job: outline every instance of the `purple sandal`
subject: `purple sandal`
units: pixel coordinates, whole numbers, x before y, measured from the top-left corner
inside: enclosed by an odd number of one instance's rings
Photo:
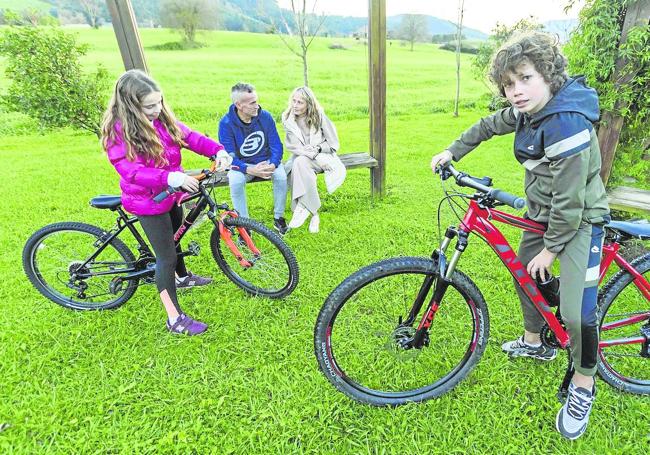
[[[181,314],[174,324],[170,324],[168,320],[166,324],[168,332],[176,334],[184,334],[190,336],[198,335],[206,331],[208,327],[208,325],[202,322],[195,320],[191,318],[185,314]]]

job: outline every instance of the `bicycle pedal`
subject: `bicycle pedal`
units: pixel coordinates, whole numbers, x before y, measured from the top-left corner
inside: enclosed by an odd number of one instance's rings
[[[195,256],[199,256],[201,248],[199,244],[195,241],[190,241],[187,247],[187,252],[188,250],[189,255]]]

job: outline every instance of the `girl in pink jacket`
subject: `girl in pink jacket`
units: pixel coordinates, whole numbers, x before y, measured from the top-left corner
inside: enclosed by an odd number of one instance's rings
[[[122,191],[122,203],[125,210],[137,216],[154,250],[156,261],[155,281],[168,317],[167,328],[170,332],[191,335],[203,333],[207,329],[207,325],[184,314],[178,305],[176,288],[208,285],[212,279],[193,274],[186,269],[183,258],[178,258],[172,234],[182,225],[183,212],[178,203],[180,197],[170,197],[157,204],[153,198],[169,186],[178,187],[190,193],[198,190],[198,180],[183,173],[180,149],[184,147],[207,157],[217,156],[217,168],[225,168],[232,161],[221,144],[194,131],[175,119],[171,109],[164,103],[162,93],[157,83],[140,70],[129,70],[116,81],[115,89],[102,123],[102,143],[110,161],[120,176],[120,187]]]

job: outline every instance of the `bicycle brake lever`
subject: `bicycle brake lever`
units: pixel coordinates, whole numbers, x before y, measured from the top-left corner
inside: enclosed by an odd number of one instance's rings
[[[452,176],[452,174],[446,166],[439,166],[438,168],[438,172],[442,181],[444,181],[448,179],[448,178]]]

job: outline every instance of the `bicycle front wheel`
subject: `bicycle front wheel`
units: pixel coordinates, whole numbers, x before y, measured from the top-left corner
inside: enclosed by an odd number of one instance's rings
[[[364,268],[344,280],[328,297],[318,317],[315,329],[315,352],[320,368],[330,382],[340,391],[355,400],[376,406],[397,405],[435,398],[449,391],[470,373],[483,354],[489,334],[489,320],[486,303],[479,290],[470,279],[459,271],[453,273],[450,284],[435,315],[424,345],[420,348],[404,348],[403,341],[413,336],[432,296],[437,276],[435,262],[427,258],[401,257],[382,261]],[[406,324],[407,318],[427,278],[435,279],[413,324]]]
[[[644,327],[650,330],[650,302],[641,292],[634,283],[634,277],[624,269],[616,273],[604,287],[600,297],[599,307],[601,324],[600,333],[600,343],[598,355],[598,371],[603,380],[614,387],[627,392],[644,395],[650,394],[650,358],[642,356],[643,342],[624,343],[625,340],[639,340],[643,338],[641,331]],[[631,264],[646,280],[650,281],[650,253],[633,260]]]
[[[43,295],[54,302],[67,308],[78,310],[93,310],[115,308],[126,302],[135,292],[138,284],[130,281],[119,281],[120,274],[135,263],[135,258],[127,246],[116,237],[96,257],[89,261],[90,257],[97,251],[106,232],[99,228],[88,224],[72,222],[63,222],[45,226],[33,234],[27,242],[23,250],[23,268],[32,285]]]
[[[231,232],[241,254],[247,265],[243,265],[228,248],[221,236],[217,227],[213,230],[210,243],[213,256],[222,271],[232,282],[251,295],[273,298],[282,298],[290,294],[297,286],[299,275],[298,263],[292,251],[279,235],[259,222],[243,217],[224,218],[224,224]],[[238,242],[238,228],[242,228],[248,231],[258,252],[251,251],[245,242]]]

